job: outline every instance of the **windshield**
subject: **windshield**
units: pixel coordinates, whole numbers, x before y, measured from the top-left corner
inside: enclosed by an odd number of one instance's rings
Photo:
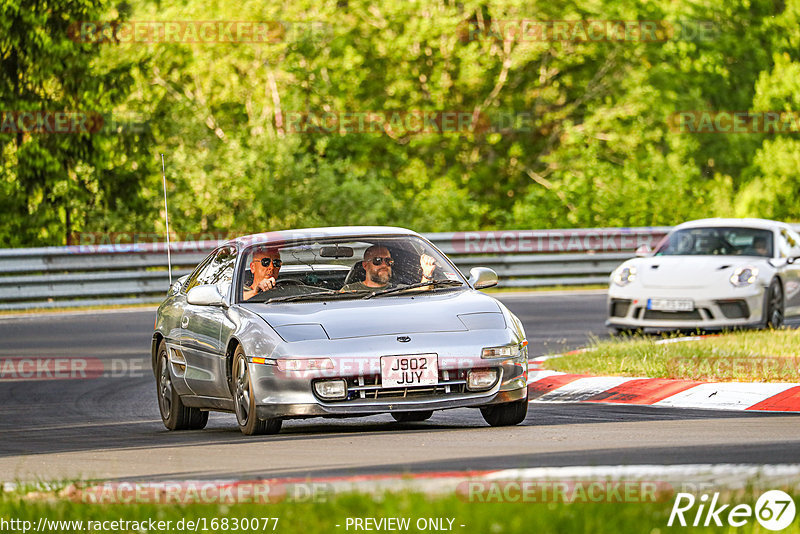
[[[656,250],[655,255],[736,255],[765,257],[773,257],[773,233],[768,230],[748,228],[707,227],[709,228],[694,228],[678,230],[668,235]]]
[[[402,294],[404,289],[411,291],[436,291],[468,286],[461,274],[449,260],[424,240],[414,236],[389,237],[381,236],[365,236],[356,238],[331,238],[270,244],[257,244],[244,251],[236,298],[240,302],[274,302],[370,298],[378,296]]]

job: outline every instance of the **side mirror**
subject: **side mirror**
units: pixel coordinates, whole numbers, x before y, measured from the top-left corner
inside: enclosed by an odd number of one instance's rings
[[[643,244],[636,249],[635,253],[636,257],[647,257],[651,256],[653,251],[652,250],[649,245]]]
[[[468,281],[473,288],[478,289],[483,289],[492,287],[498,284],[498,277],[495,271],[489,268],[481,267],[475,267],[470,270],[470,277]]]
[[[786,261],[787,264],[792,264],[796,263],[799,258],[800,260],[800,257],[788,257]]]
[[[189,290],[187,297],[187,301],[189,304],[205,306],[217,306],[228,307],[229,305],[226,298],[220,292],[218,286],[214,285],[198,285]]]

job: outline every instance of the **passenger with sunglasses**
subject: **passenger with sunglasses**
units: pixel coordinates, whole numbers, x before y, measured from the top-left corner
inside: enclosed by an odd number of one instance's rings
[[[274,248],[268,249],[260,249],[255,251],[250,265],[250,269],[253,275],[253,282],[249,285],[244,285],[243,299],[247,300],[255,296],[260,292],[270,290],[274,288],[282,263],[278,249]]]
[[[348,284],[342,288],[342,291],[350,291],[367,290],[372,291],[382,289],[389,287],[391,281],[394,262],[389,251],[386,247],[379,245],[374,245],[365,250],[363,262],[361,262],[366,274],[364,282],[355,282]],[[434,258],[423,253],[420,257],[420,264],[422,271],[422,282],[431,281],[436,264]]]

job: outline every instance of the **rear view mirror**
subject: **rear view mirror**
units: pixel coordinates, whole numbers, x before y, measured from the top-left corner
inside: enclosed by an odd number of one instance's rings
[[[470,270],[470,275],[469,282],[472,287],[476,289],[483,289],[492,287],[498,284],[498,277],[495,271],[489,268],[483,267],[475,267]]]
[[[328,258],[349,258],[353,257],[354,253],[353,248],[349,247],[340,246],[324,246],[320,248],[320,256]]]

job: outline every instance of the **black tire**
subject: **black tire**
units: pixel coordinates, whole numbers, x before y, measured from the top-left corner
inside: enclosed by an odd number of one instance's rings
[[[168,430],[199,430],[204,428],[207,424],[209,412],[198,409],[184,406],[180,397],[173,387],[165,341],[163,339],[158,346],[156,383],[159,409],[163,423]]]
[[[232,392],[237,422],[242,433],[248,435],[278,434],[282,425],[282,420],[277,418],[265,420],[259,419],[256,414],[255,402],[246,355],[240,345],[235,352],[232,367]]]
[[[428,419],[433,415],[433,411],[416,411],[412,412],[397,412],[391,413],[392,416],[398,423],[420,422],[424,421]]]
[[[641,335],[643,334],[643,329],[639,328],[612,328],[615,335],[623,337],[631,337]]]
[[[764,321],[765,328],[779,329],[784,322],[784,294],[782,285],[779,279],[773,279],[767,291]]]
[[[511,426],[516,425],[525,420],[528,408],[528,400],[524,399],[519,401],[488,406],[481,408],[481,413],[485,421],[490,425],[494,427],[503,426]]]

